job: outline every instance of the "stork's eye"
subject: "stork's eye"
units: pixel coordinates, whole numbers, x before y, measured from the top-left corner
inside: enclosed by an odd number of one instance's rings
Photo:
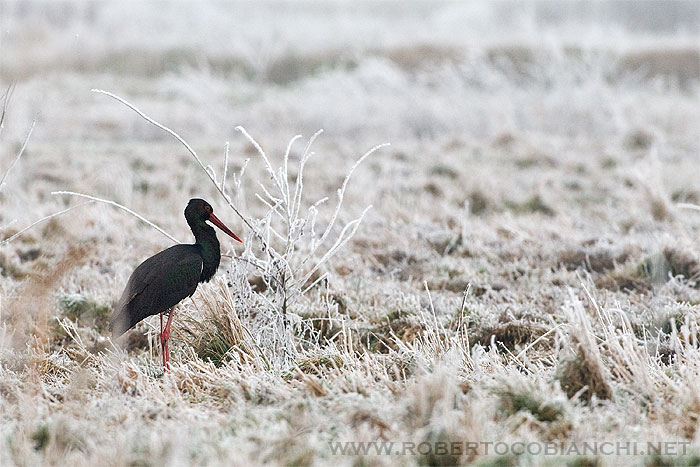
[[[205,205],[204,208],[209,214],[210,212],[211,214],[212,210],[211,206],[207,205]]]

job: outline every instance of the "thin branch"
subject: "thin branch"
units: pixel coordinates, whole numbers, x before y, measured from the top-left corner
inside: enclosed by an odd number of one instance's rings
[[[268,197],[270,201],[274,202],[277,205],[282,205],[284,204],[284,200],[279,198],[274,197],[266,188],[262,183],[258,183],[263,191],[264,194]],[[282,215],[283,220],[287,221],[285,217],[283,216]],[[260,195],[256,193],[256,196],[260,197]]]
[[[328,197],[324,197],[316,202],[308,208],[308,213],[305,219],[306,223],[309,227],[312,240],[311,246],[312,248],[316,245],[316,241],[312,239],[316,236],[315,229],[316,220],[318,213],[318,206],[324,203],[328,200]]]
[[[267,275],[270,279],[274,281],[279,285],[278,279],[272,275],[268,273],[264,267],[248,259],[238,256],[231,255],[227,254],[221,254],[222,257],[226,257],[231,259],[244,262],[258,269],[263,273]]]
[[[227,141],[225,144],[224,158],[223,175],[221,183],[221,190],[225,192],[225,187],[227,175],[228,166],[229,150],[230,143]]]
[[[345,190],[352,175],[356,168],[370,155],[379,149],[390,145],[388,142],[383,144],[379,145],[372,148],[356,161],[348,173],[341,187],[338,191],[338,202],[335,210],[324,232],[318,242],[312,250],[300,264],[299,267],[300,269],[308,260],[312,258],[320,246],[326,239],[330,233],[339,213],[344,197]]]
[[[16,157],[0,180],[0,192],[4,185],[6,177],[15,165],[19,160],[24,152],[30,139],[32,133],[36,124],[36,118],[35,118],[29,130],[21,148]]]
[[[209,176],[210,178],[215,184],[218,188],[219,184],[216,181],[216,174],[212,166],[211,165],[207,165],[205,168],[205,170]]]
[[[306,162],[313,154],[310,150],[310,148],[317,138],[323,131],[323,129],[319,129],[309,140],[301,157],[297,179],[295,183],[295,191],[292,203],[292,216],[297,219],[301,202],[303,186],[303,174]]]
[[[33,227],[40,223],[68,212],[76,208],[92,203],[94,201],[86,201],[63,210],[44,217],[34,222],[28,226],[21,230],[4,240],[0,241],[0,245],[9,243]]]
[[[254,147],[263,159],[266,169],[272,178],[281,194],[283,194],[282,182],[279,179],[275,172],[269,159],[257,141],[241,126],[237,126],[235,129],[243,134]]]
[[[689,209],[693,210],[700,211],[700,205],[693,204],[689,203],[678,203],[677,202],[676,207],[683,209]]]
[[[230,198],[216,182],[194,150],[181,136],[169,128],[152,119],[129,102],[118,96],[107,91],[96,89],[92,89],[92,91],[106,95],[120,102],[130,108],[146,121],[166,132],[172,136],[184,146],[197,162],[204,171],[232,210],[238,215],[249,228],[253,229],[251,222],[236,208]]]
[[[257,198],[269,208],[270,212],[277,214],[280,218],[284,219],[283,215],[279,212],[277,212],[281,202],[282,201],[273,199],[272,201],[274,201],[275,203],[274,207],[272,204],[271,204],[258,193],[255,193],[255,197]]]
[[[80,197],[114,206],[128,213],[157,230],[175,243],[181,243],[179,240],[155,224],[139,214],[128,208],[120,204],[110,200],[107,200],[84,194],[68,191],[58,191],[50,193],[53,195],[68,195]]]
[[[233,175],[233,183],[235,187],[236,191],[236,195],[239,202],[243,202],[242,191],[241,186],[245,172],[249,162],[250,162],[250,158],[247,158],[243,163],[238,175],[235,172]]]
[[[288,161],[292,146],[294,142],[302,137],[302,135],[295,135],[289,142],[285,153],[283,167],[284,179],[283,179],[285,187],[286,195],[286,202],[288,210],[288,216],[291,216],[291,212],[289,212],[290,206],[290,193],[289,189],[288,168]]]
[[[2,108],[0,115],[0,132],[4,127],[4,123],[7,111],[13,92],[17,83],[13,82],[8,87],[1,97],[3,101]]]
[[[301,292],[301,295],[305,295],[310,289],[317,285],[317,284],[328,276],[328,273],[324,273],[311,284],[307,287]]]
[[[347,224],[342,230],[338,238],[334,244],[321,258],[308,274],[306,274],[300,283],[305,283],[312,274],[341,248],[354,236],[365,215],[372,207],[370,204],[363,212],[360,217]],[[345,235],[346,231],[352,227],[352,230],[347,237]]]

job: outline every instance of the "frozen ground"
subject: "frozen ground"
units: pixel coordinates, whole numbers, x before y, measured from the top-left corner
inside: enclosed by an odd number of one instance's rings
[[[217,278],[179,306],[173,323],[172,374],[162,376],[154,317],[112,345],[105,322],[135,265],[171,243],[168,238],[114,206],[93,202],[36,225],[0,249],[0,465],[330,465],[455,465],[699,465],[700,449],[700,211],[700,158],[699,49],[700,7],[697,2],[293,3],[36,3],[0,1],[0,90],[15,84],[0,134],[0,177],[14,161],[34,118],[37,122],[26,150],[0,189],[0,239],[6,239],[42,217],[82,203],[82,198],[51,194],[64,189],[112,200],[136,211],[182,241],[190,240],[182,212],[190,196],[209,199],[219,217],[245,240],[245,249],[220,237],[225,253]],[[289,140],[301,133],[289,155],[288,183],[294,190],[305,145],[321,127],[304,173],[301,217],[320,198],[316,226],[296,224],[293,231],[256,196],[275,189],[262,157],[236,126],[258,141],[275,167],[281,167]],[[225,142],[230,142],[225,193],[265,239],[258,238],[235,213],[182,145],[123,105],[92,88],[110,90],[182,136],[222,180]],[[360,155],[387,141],[352,173],[336,222],[320,250],[312,253],[333,213],[344,178]],[[312,266],[368,205],[372,205],[351,241],[315,272]],[[290,237],[296,245],[284,258],[298,274],[287,292],[273,282],[282,269],[273,252],[284,251]],[[335,442],[394,442],[388,454],[339,452]],[[581,443],[638,442],[636,456],[619,449],[582,453]],[[530,452],[493,452],[495,442],[528,444]],[[479,443],[461,453],[443,453],[440,443]],[[559,447],[552,453],[535,452],[546,443]],[[664,443],[659,453],[650,451],[647,442]]]

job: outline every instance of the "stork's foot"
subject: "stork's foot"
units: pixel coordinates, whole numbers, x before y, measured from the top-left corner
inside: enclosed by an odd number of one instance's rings
[[[165,343],[164,360],[164,373],[168,371],[170,369],[169,358],[169,349],[167,339]]]

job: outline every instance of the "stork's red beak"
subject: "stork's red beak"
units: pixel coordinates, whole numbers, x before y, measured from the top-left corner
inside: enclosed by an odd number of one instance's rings
[[[227,234],[236,240],[242,243],[242,240],[236,235],[225,225],[212,213],[211,213],[208,220],[211,222],[225,233]]]

